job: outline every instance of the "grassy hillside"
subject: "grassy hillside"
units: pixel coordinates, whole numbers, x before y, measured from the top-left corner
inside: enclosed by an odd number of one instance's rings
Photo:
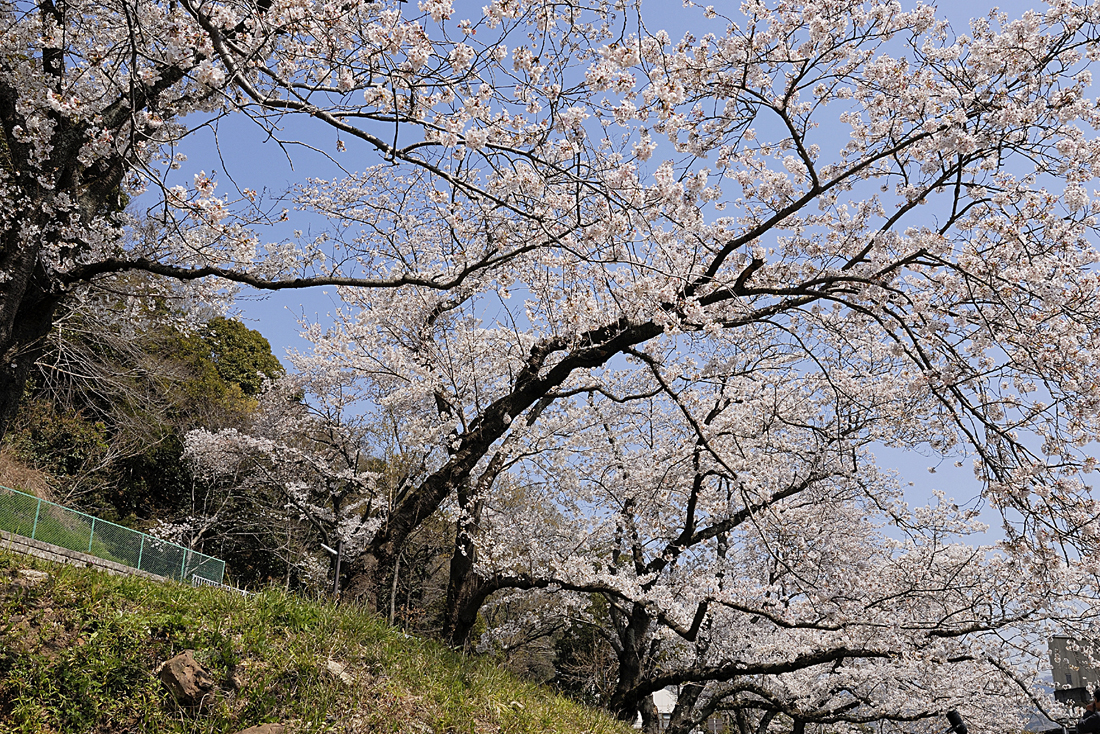
[[[221,591],[114,577],[94,571],[32,562],[0,552],[0,732],[175,732],[228,734],[263,722],[289,723],[293,732],[364,732],[422,734],[540,733],[555,734],[623,734],[632,730],[541,688],[515,679],[486,661],[463,658],[432,642],[406,637],[360,609],[304,600],[274,590],[248,598]],[[188,648],[219,683],[217,703],[199,715],[179,707],[153,673],[159,663]],[[346,666],[343,679],[327,669],[329,660]],[[48,577],[25,572],[32,568],[47,571]]]

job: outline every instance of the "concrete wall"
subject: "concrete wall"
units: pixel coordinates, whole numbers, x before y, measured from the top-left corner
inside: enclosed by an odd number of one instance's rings
[[[22,536],[0,531],[0,549],[49,561],[68,564],[75,566],[96,568],[117,575],[137,576],[159,581],[168,581],[168,579],[118,563],[93,556]]]
[[[1090,691],[1100,684],[1100,672],[1095,667],[1100,660],[1100,650],[1079,641],[1064,637],[1054,637],[1048,642],[1052,667],[1053,681],[1056,689],[1065,689],[1084,688]],[[1092,699],[1090,695],[1086,700]]]

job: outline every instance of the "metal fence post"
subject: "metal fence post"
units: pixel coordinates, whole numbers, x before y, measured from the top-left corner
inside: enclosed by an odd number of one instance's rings
[[[41,504],[42,504],[42,499],[38,497],[36,508],[36,512],[32,529],[31,538],[36,540],[36,533],[37,525],[39,520]]]
[[[90,529],[90,533],[88,547],[87,553],[91,554],[93,542],[95,527],[96,523],[96,519],[93,515]]]
[[[333,588],[333,596],[338,597],[340,593],[340,578],[342,554],[343,545],[342,540],[339,540],[337,544],[337,549],[335,561],[335,566]]]
[[[139,554],[136,568],[141,569],[142,560],[144,544],[144,539],[145,535],[143,533],[140,537]]]

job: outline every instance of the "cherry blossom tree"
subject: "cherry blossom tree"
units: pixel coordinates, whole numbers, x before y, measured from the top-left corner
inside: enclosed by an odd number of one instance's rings
[[[552,12],[541,6],[493,5],[477,23],[458,23],[459,39],[440,69],[464,72],[467,85],[376,94],[399,136],[413,103],[454,108],[455,119],[438,111],[403,155],[436,157],[431,165],[411,165],[395,151],[394,162],[339,181],[313,181],[300,189],[298,205],[333,217],[332,243],[389,288],[344,290],[347,311],[328,333],[312,328],[315,348],[298,369],[359,377],[363,397],[407,417],[406,438],[430,457],[414,491],[404,495],[357,564],[351,592],[370,595],[408,532],[450,496],[476,522],[475,497],[518,460],[542,450],[534,438],[588,395],[615,402],[658,393],[675,402],[720,467],[732,461],[710,445],[707,408],[697,403],[700,386],[758,371],[763,393],[797,379],[803,393],[785,398],[806,406],[795,425],[815,447],[835,437],[833,464],[867,440],[967,456],[984,486],[984,502],[1007,513],[1010,544],[1021,552],[1045,553],[1056,539],[1087,550],[1093,542],[1095,507],[1080,474],[1094,465],[1082,448],[1095,436],[1095,251],[1086,239],[1095,223],[1086,184],[1094,174],[1094,105],[1084,97],[1094,25],[1090,9],[1061,4],[1012,22],[1000,16],[975,21],[970,36],[954,36],[928,7],[850,4],[746,5],[744,18],[716,21],[721,32],[675,43],[615,8]],[[392,19],[409,54],[416,48],[396,11]],[[777,450],[796,457],[805,448],[794,442]],[[720,406],[743,399],[735,392],[717,396]]]
[[[809,5],[751,6],[716,33],[671,44],[659,33],[575,21],[556,37],[574,45],[580,29],[604,42],[587,61],[584,84],[545,52],[513,47],[514,99],[480,76],[463,109],[489,109],[453,138],[428,136],[415,150],[454,142],[444,173],[393,166],[301,187],[298,203],[333,217],[333,239],[388,276],[438,268],[437,280],[402,284],[399,297],[379,289],[342,292],[348,307],[331,330],[313,329],[314,351],[298,360],[300,372],[327,376],[404,419],[403,436],[426,456],[424,469],[358,558],[347,594],[376,598],[408,532],[448,500],[459,508],[447,630],[460,643],[484,600],[503,589],[543,588],[605,594],[613,602],[619,673],[609,708],[629,720],[662,685],[698,686],[677,720],[690,729],[706,711],[748,704],[804,722],[925,717],[975,691],[1030,697],[1048,619],[1075,625],[1091,597],[1097,507],[1083,478],[1094,468],[1097,321],[1093,207],[1085,185],[1095,177],[1094,104],[1083,97],[1093,32],[1088,10],[1062,5],[1011,22],[999,16],[974,22],[970,36],[955,36],[925,7]],[[1003,513],[1006,541],[993,557],[943,540],[969,523],[968,509],[940,521],[933,510],[910,514],[879,476],[866,449],[879,442],[973,464],[985,507]],[[792,570],[787,547],[811,546],[815,520],[772,525],[767,515],[806,517],[791,506],[823,506],[847,522],[870,515],[911,537],[912,548],[877,544],[860,524],[854,548],[840,550],[836,576],[809,586],[809,569]],[[515,476],[550,493],[528,513],[491,524],[494,503]],[[664,674],[659,642],[672,635],[689,647],[667,646],[694,661]],[[759,619],[773,626],[747,636],[703,637],[705,631]],[[798,579],[779,596],[797,611],[775,615],[761,602],[782,579]],[[744,552],[754,545],[779,577],[745,569]],[[501,47],[469,33],[470,62]],[[828,672],[868,670],[866,691]],[[805,702],[780,692],[800,680],[814,691]],[[483,189],[473,193],[447,179],[461,170]],[[892,643],[873,639],[880,628],[907,631]],[[930,655],[955,667],[904,665]],[[527,148],[533,119],[550,121]],[[725,578],[740,585],[733,602],[722,590]]]
[[[513,502],[517,490],[506,485],[480,496],[477,523],[460,521],[461,547],[476,563],[473,595],[455,617],[470,621],[493,592],[533,588],[553,597],[535,623],[528,618],[490,631],[482,647],[512,646],[524,632],[565,622],[595,627],[615,652],[614,685],[599,702],[628,721],[640,712],[649,729],[657,725],[649,695],[669,685],[681,690],[672,730],[695,731],[713,714],[731,710],[746,731],[795,724],[859,725],[872,721],[893,721],[901,727],[957,706],[984,729],[1019,727],[1019,714],[1045,695],[1035,685],[1046,666],[1046,640],[1058,630],[1087,636],[1095,588],[1089,566],[1046,559],[1043,567],[1000,549],[964,544],[981,526],[975,508],[960,508],[947,499],[911,510],[894,478],[879,471],[860,445],[859,432],[811,431],[805,418],[822,408],[805,397],[817,376],[799,376],[781,359],[782,371],[770,382],[765,358],[741,375],[720,381],[696,401],[708,430],[704,441],[680,406],[667,399],[593,400],[572,411],[572,422],[549,421],[540,453],[517,465],[525,502]],[[592,593],[603,598],[603,615],[577,614]],[[853,410],[843,420],[853,430],[861,417]]]
[[[226,521],[220,514],[228,510],[241,514],[240,505],[249,508],[257,524],[294,529],[300,575],[320,588],[329,588],[323,573],[335,574],[335,556],[328,565],[317,561],[323,544],[335,549],[343,543],[345,553],[356,554],[377,530],[382,512],[377,508],[391,502],[384,493],[389,486],[386,466],[364,453],[363,427],[357,422],[326,411],[324,404],[306,405],[296,393],[297,378],[290,376],[269,385],[245,431],[236,428],[217,430],[195,429],[186,435],[184,456],[194,475],[219,501],[206,503],[215,511],[184,514],[174,525],[185,529],[192,541]]]
[[[68,286],[133,268],[197,283],[196,297],[213,297],[225,282],[272,288],[338,285],[345,305],[332,326],[307,329],[315,348],[296,362],[309,393],[339,395],[399,418],[402,438],[420,459],[353,561],[346,594],[379,605],[403,544],[424,520],[451,501],[457,521],[447,625],[457,639],[480,604],[499,589],[550,588],[609,594],[627,632],[612,709],[630,719],[657,685],[706,683],[696,700],[704,708],[723,683],[769,702],[784,685],[815,684],[806,702],[793,694],[771,708],[802,721],[826,721],[849,688],[861,711],[906,713],[900,680],[967,685],[996,667],[1026,685],[1019,658],[995,657],[985,641],[1048,618],[1069,625],[1091,594],[1097,508],[1085,479],[1095,467],[1099,322],[1094,234],[1097,105],[1085,96],[1100,34],[1100,9],[1057,0],[1016,20],[995,13],[957,34],[927,6],[855,1],[746,2],[728,19],[705,7],[679,42],[650,26],[635,3],[496,0],[466,17],[448,0],[404,6],[291,0],[257,3],[129,0],[6,4],[0,122],[4,135],[0,323],[5,405],[14,404],[27,358]],[[336,136],[331,155],[368,154],[368,164],[340,179],[303,182],[296,206],[333,222],[325,236],[262,246],[256,225],[266,214],[252,191],[222,197],[212,176],[195,174],[193,187],[174,186],[169,173],[191,112],[247,115],[275,137],[288,115]],[[996,553],[961,560],[932,512],[905,511],[865,451],[876,442],[972,462],[985,508],[1002,513],[1006,540]],[[852,523],[864,513],[914,536],[912,549],[863,536],[829,551],[848,576],[807,583],[815,558],[788,559],[787,546],[810,553],[819,521],[787,505],[828,507]],[[918,660],[942,641],[973,672],[953,679],[913,663],[880,700],[875,660]],[[645,666],[660,627],[690,644],[696,672],[673,675]],[[498,538],[483,531],[515,487],[546,492]],[[771,623],[771,635],[706,641],[704,624]],[[118,214],[120,196],[157,197],[140,220]],[[775,587],[783,612],[747,597]],[[869,684],[819,688],[865,669]],[[915,717],[940,706],[930,692]]]
[[[628,720],[640,712],[648,730],[656,728],[656,713],[648,696],[669,685],[680,691],[669,725],[673,732],[701,730],[710,717],[727,711],[743,732],[801,729],[813,723],[842,728],[876,722],[903,730],[946,709],[960,708],[981,731],[1021,727],[1020,718],[1046,696],[1035,684],[1046,667],[1046,640],[1059,629],[1087,635],[1095,583],[1081,565],[1050,562],[1043,573],[996,548],[965,545],[968,534],[981,529],[973,509],[961,509],[941,496],[932,506],[909,509],[896,482],[861,457],[794,491],[790,479],[807,466],[791,466],[790,453],[765,450],[766,433],[713,435],[712,446],[727,441],[752,450],[733,481],[721,481],[721,469],[707,467],[690,440],[667,442],[658,458],[641,433],[650,431],[655,413],[649,406],[613,421],[604,411],[606,450],[591,445],[565,463],[598,471],[596,478],[560,467],[544,476],[546,487],[567,476],[565,497],[585,496],[583,509],[567,522],[555,497],[557,538],[540,532],[528,509],[485,518],[476,534],[484,545],[479,572],[487,581],[543,589],[570,602],[545,607],[536,628],[562,619],[598,630],[616,654],[612,687],[598,702]],[[599,595],[605,614],[577,615],[576,591]],[[510,643],[516,632],[506,626],[487,635]],[[753,512],[730,511],[752,498]],[[762,405],[737,408],[758,417]],[[595,489],[579,494],[578,478]],[[578,457],[596,455],[589,465]]]

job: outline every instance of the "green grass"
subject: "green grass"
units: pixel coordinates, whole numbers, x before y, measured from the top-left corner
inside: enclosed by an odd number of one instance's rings
[[[356,732],[422,734],[536,733],[541,734],[629,734],[630,728],[504,672],[487,660],[465,658],[429,641],[406,637],[359,608],[309,601],[273,590],[248,598],[216,590],[114,577],[91,570],[45,564],[32,566],[49,571],[49,579],[34,584],[17,573],[33,565],[28,560],[0,553],[0,732],[129,732],[230,733],[264,722],[290,723],[295,732]],[[189,648],[221,686],[217,702],[203,714],[192,714],[177,705],[152,673],[159,663]],[[325,669],[329,658],[345,665],[352,682],[342,682]]]
[[[114,554],[108,544],[98,538],[93,537],[90,549],[91,519],[60,507],[43,504],[36,527],[35,522],[35,504],[26,502],[22,497],[0,494],[0,529],[26,537],[34,535],[34,539],[79,552],[89,553],[98,557],[128,565],[134,565]],[[30,506],[19,507],[17,503]]]

